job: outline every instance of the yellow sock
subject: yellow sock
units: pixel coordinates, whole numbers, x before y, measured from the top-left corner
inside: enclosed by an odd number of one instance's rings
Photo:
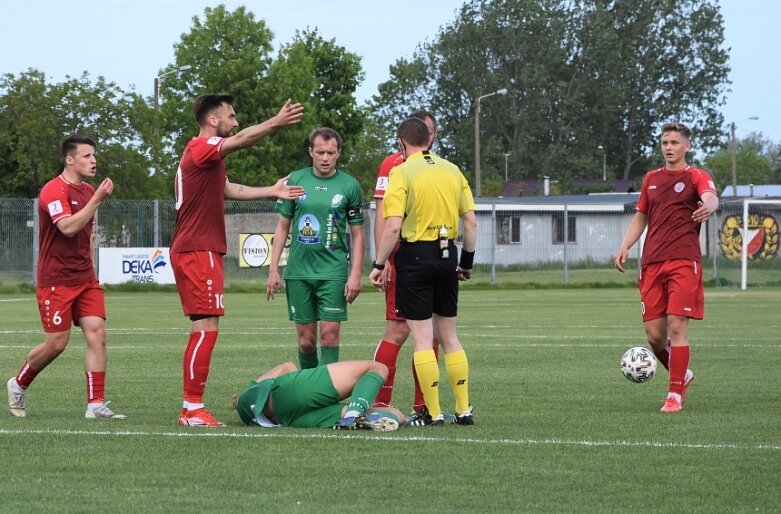
[[[469,405],[469,399],[468,380],[469,370],[468,361],[464,350],[445,354],[445,365],[449,380],[456,402],[456,415],[460,415],[468,409]]]
[[[441,414],[441,410],[438,387],[439,379],[439,370],[435,354],[433,350],[414,351],[413,356],[413,360],[427,409],[432,418],[436,418]]]

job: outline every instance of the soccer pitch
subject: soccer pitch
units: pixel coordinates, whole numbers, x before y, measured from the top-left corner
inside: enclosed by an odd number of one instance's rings
[[[267,430],[243,426],[230,405],[230,396],[273,365],[297,358],[294,327],[287,319],[283,295],[268,303],[264,294],[229,293],[206,392],[206,405],[229,427],[204,431],[175,425],[181,404],[181,360],[189,326],[175,293],[107,293],[109,364],[107,395],[113,409],[128,415],[128,420],[84,420],[83,336],[75,330],[68,350],[38,377],[28,393],[28,418],[18,419],[0,414],[0,459],[3,469],[1,512],[179,512],[183,511],[352,512],[771,512],[781,506],[781,319],[781,290],[706,290],[706,320],[691,323],[692,367],[696,376],[681,414],[660,414],[668,377],[663,367],[648,384],[632,384],[622,376],[617,362],[629,346],[645,345],[636,289],[462,291],[459,330],[470,361],[471,400],[475,408],[475,426],[406,428],[394,433],[348,433],[301,429]],[[31,347],[42,339],[34,294],[0,295],[3,317],[0,333],[0,376],[4,382],[18,370]],[[351,307],[342,334],[341,359],[370,359],[384,326],[382,294],[365,290]],[[411,340],[400,354],[394,401],[405,412],[411,411]],[[443,371],[441,389],[443,407],[452,412],[453,400]]]

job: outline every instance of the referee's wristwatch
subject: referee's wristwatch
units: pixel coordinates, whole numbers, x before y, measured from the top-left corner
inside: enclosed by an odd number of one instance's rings
[[[379,270],[381,271],[385,269],[385,263],[381,264],[380,264],[375,261],[372,264],[372,268],[375,269]]]

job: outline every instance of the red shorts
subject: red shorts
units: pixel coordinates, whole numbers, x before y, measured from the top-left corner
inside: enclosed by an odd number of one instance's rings
[[[700,262],[684,259],[675,259],[642,266],[639,281],[642,317],[643,321],[648,321],[660,318],[666,315],[676,315],[701,320],[704,314],[704,292]]]
[[[385,284],[386,320],[395,321],[407,321],[404,317],[399,315],[397,311],[396,300],[396,268],[394,262],[395,255],[398,249],[398,243],[386,261],[387,276],[387,280]]]
[[[63,286],[54,286],[37,288],[36,295],[43,328],[46,333],[56,333],[70,330],[71,324],[77,325],[80,318],[88,316],[97,316],[106,319],[104,292],[98,281],[94,280],[84,284]]]
[[[171,264],[185,316],[202,315],[210,317],[224,316],[224,287],[223,256],[212,251],[194,251],[171,254]]]

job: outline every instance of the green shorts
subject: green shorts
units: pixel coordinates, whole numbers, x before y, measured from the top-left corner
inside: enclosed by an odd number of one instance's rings
[[[275,413],[283,426],[308,428],[331,427],[341,418],[344,403],[340,403],[338,392],[334,387],[326,366],[301,370],[283,375],[277,378],[271,389],[272,402]]]
[[[344,292],[346,282],[341,280],[322,280],[286,279],[286,294],[289,312],[289,319],[297,323],[312,323],[320,320],[341,322],[347,320],[347,302]]]

